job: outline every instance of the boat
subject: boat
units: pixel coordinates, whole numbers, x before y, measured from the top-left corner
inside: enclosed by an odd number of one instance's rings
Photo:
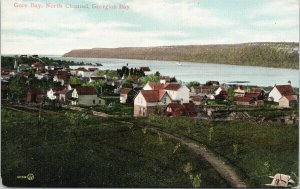
[[[181,66],[183,65],[179,62],[175,64],[179,65],[177,66]]]

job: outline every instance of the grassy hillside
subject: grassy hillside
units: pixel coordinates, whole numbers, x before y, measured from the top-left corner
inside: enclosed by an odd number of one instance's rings
[[[13,111],[2,107],[1,112],[1,137],[2,143],[1,164],[1,173],[3,184],[7,186],[44,186],[61,187],[65,186],[72,187],[193,187],[193,183],[200,181],[200,187],[227,187],[226,183],[208,163],[186,149],[182,146],[178,147],[178,143],[162,138],[156,134],[144,132],[139,128],[126,124],[121,124],[111,119],[97,118],[80,114],[75,114],[62,112],[42,114],[40,124],[38,120],[38,113],[22,112]],[[30,173],[34,174],[34,180],[22,179],[17,176],[25,176]],[[190,173],[195,177],[199,176],[200,180],[190,180]],[[187,168],[191,171],[186,173]]]
[[[139,47],[117,48],[106,48],[84,49],[73,50],[63,55],[66,57],[80,57],[103,58],[137,59],[148,60],[159,60],[182,61],[206,63],[213,63],[256,66],[275,67],[298,69],[299,65],[298,43],[243,43],[245,44],[222,45],[201,45],[179,46],[151,47]]]
[[[250,187],[264,187],[264,184],[272,182],[267,176],[281,173],[291,175],[294,180],[298,181],[298,141],[299,137],[298,126],[297,124],[291,125],[268,123],[256,123],[245,121],[217,121],[195,120],[192,121],[188,118],[170,118],[155,116],[150,116],[152,117],[137,120],[136,124],[143,125],[151,125],[162,129],[171,133],[177,133],[200,142],[200,143],[204,144],[211,150],[225,158],[232,164],[236,166],[247,179]]]

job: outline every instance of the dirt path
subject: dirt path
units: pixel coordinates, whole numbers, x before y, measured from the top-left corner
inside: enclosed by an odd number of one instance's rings
[[[198,144],[194,141],[184,137],[173,134],[170,134],[153,127],[146,127],[151,131],[157,133],[159,133],[171,139],[177,140],[178,141],[185,145],[195,153],[206,159],[219,174],[229,183],[231,187],[235,187],[239,188],[243,187],[247,187],[246,183],[241,179],[232,166],[226,164],[221,158],[217,157],[214,153],[210,152],[207,148]]]
[[[186,146],[193,151],[193,152],[207,160],[216,171],[228,182],[231,187],[241,188],[243,187],[247,187],[246,183],[240,178],[233,167],[225,163],[225,161],[221,159],[223,158],[218,157],[213,153],[210,151],[205,147],[198,144],[197,143],[197,142],[179,135],[167,133],[157,128],[152,127],[148,127],[146,128],[152,132],[159,133],[167,137],[168,138],[176,140],[180,142]],[[101,117],[113,117],[113,116],[100,112],[93,112],[93,115]],[[129,124],[133,124],[134,123],[122,121],[117,120],[121,123]]]
[[[176,140],[180,142],[186,146],[193,151],[193,152],[207,160],[216,171],[228,182],[231,187],[236,187],[238,188],[247,187],[246,183],[242,180],[236,172],[233,167],[225,163],[226,162],[219,157],[218,157],[213,153],[209,151],[206,147],[197,144],[197,142],[182,136],[176,135],[178,134],[171,134],[163,131],[157,128],[151,127],[147,127],[148,130],[155,133],[159,133],[164,136],[168,138]],[[106,114],[102,112],[98,112],[94,111],[91,113],[95,116],[104,117],[113,117],[112,115]],[[82,109],[71,108],[72,110],[79,111],[83,111],[86,109],[82,108]],[[119,122],[128,124],[132,124],[134,123],[122,121],[117,120],[119,121]]]

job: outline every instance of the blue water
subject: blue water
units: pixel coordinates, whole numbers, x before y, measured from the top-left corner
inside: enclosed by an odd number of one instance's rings
[[[197,81],[201,83],[204,83],[209,80],[216,80],[222,83],[226,83],[232,81],[249,81],[248,85],[269,86],[273,86],[276,84],[287,84],[289,79],[294,87],[299,87],[299,70],[292,69],[272,68],[263,67],[243,66],[231,65],[199,63],[180,62],[181,66],[177,65],[178,62],[170,61],[142,60],[120,59],[89,58],[82,58],[60,57],[51,56],[50,58],[58,60],[67,60],[76,62],[93,63],[100,63],[104,66],[98,67],[103,70],[110,69],[114,70],[119,69],[127,64],[130,67],[135,67],[148,66],[152,71],[146,73],[154,73],[158,70],[162,75],[171,76],[175,76],[177,80],[180,80],[186,82],[193,81]]]

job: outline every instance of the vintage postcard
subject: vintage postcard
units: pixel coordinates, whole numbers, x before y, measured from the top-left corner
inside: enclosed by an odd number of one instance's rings
[[[299,0],[98,0],[1,0],[1,173],[2,185],[10,187],[81,187],[172,188],[235,188],[298,187],[299,180]]]

